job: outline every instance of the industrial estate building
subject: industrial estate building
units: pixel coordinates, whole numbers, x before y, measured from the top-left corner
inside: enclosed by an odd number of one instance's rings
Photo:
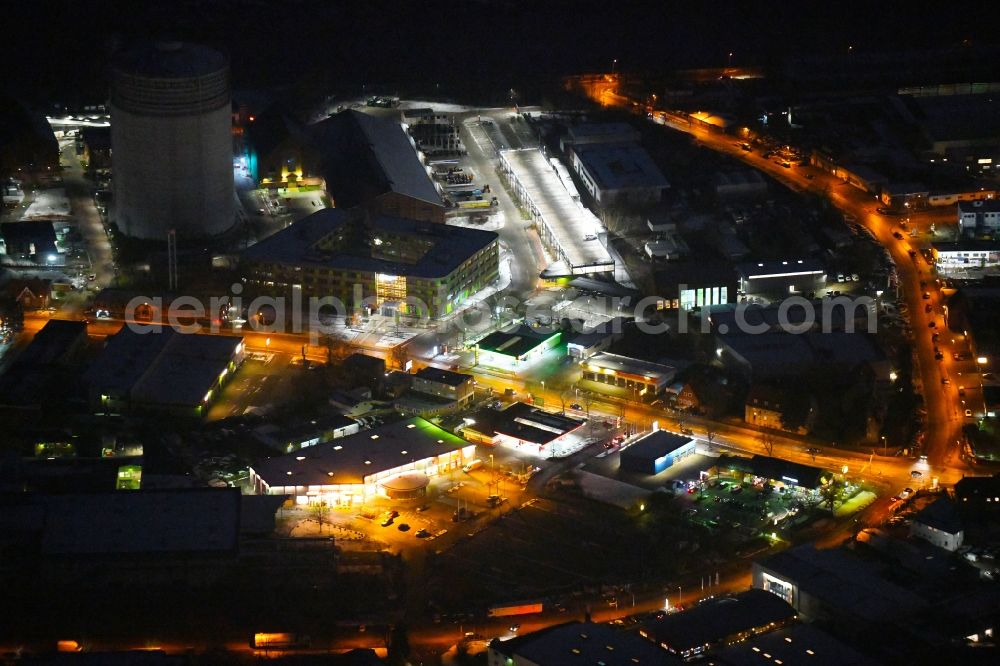
[[[675,463],[695,453],[696,449],[696,441],[690,437],[679,435],[662,430],[656,430],[642,436],[622,451],[620,457],[622,470],[643,474],[652,475],[660,473],[670,467]]]
[[[613,144],[598,143],[592,144],[574,145],[571,150],[571,165],[596,204],[603,207],[623,204],[632,205],[644,205],[658,203],[670,185],[644,149],[635,143]]]
[[[806,493],[815,493],[830,480],[831,476],[820,468],[765,455],[755,455],[750,458],[723,456],[717,461],[717,468],[735,478],[741,483],[756,484],[766,482],[777,487],[793,489]]]
[[[26,415],[39,415],[40,410],[47,407],[55,412],[62,411],[78,373],[74,368],[79,362],[88,340],[86,323],[81,321],[49,320],[33,338],[30,343],[6,368],[0,375],[0,411],[10,417],[15,414]]]
[[[567,151],[576,146],[601,144],[638,143],[641,137],[640,133],[628,123],[585,123],[574,125],[568,128],[566,135],[561,138],[560,144],[563,151]]]
[[[685,660],[689,660],[716,647],[739,642],[758,634],[765,633],[792,623],[798,616],[790,604],[760,589],[752,589],[735,595],[707,599],[689,609],[647,622],[639,630],[640,634],[671,653]]]
[[[738,276],[738,289],[741,294],[749,296],[764,295],[779,296],[783,295],[816,293],[825,288],[827,279],[826,272],[820,262],[810,259],[746,263],[737,266]]]
[[[297,222],[247,249],[241,256],[241,269],[249,288],[260,292],[304,298],[336,297],[350,313],[363,309],[389,314],[437,318],[451,313],[477,292],[493,283],[499,276],[498,236],[494,232],[385,216],[369,216],[360,210],[323,209]]]
[[[421,369],[413,375],[411,383],[411,395],[414,393],[439,399],[448,410],[458,409],[466,406],[473,401],[475,381],[472,375],[452,371],[428,366]]]
[[[445,217],[444,201],[421,161],[417,147],[400,123],[355,110],[346,110],[312,125],[301,125],[280,109],[270,109],[246,123],[246,151],[244,157],[251,176],[262,188],[276,192],[323,188],[336,208],[363,207],[374,215],[387,215],[443,224]]]
[[[648,400],[661,393],[672,383],[677,371],[672,367],[606,352],[600,352],[590,357],[582,364],[583,370],[581,385],[587,388],[606,393],[616,393],[621,392],[633,399]]]
[[[556,169],[540,151],[532,149],[500,151],[500,166],[503,174],[507,177],[516,196],[538,224],[539,234],[543,242],[557,258],[556,263],[542,272],[547,277],[561,277],[615,271],[615,262],[598,237],[604,230],[598,218],[575,198],[568,187],[573,185],[564,180]]]
[[[960,234],[973,234],[977,235],[994,233],[1000,229],[1000,200],[991,199],[978,201],[962,202],[958,203],[958,225]]]
[[[902,98],[910,105],[928,144],[927,158],[932,162],[936,159],[965,166],[969,171],[988,175],[993,173],[1000,162],[1000,124],[993,95],[984,94],[918,95]]]
[[[567,441],[580,428],[585,424],[585,420],[570,417],[541,409],[525,403],[517,402],[502,410],[485,408],[474,413],[462,428],[463,435],[471,441],[496,446],[506,446],[535,453],[544,458],[551,457],[560,443]]]
[[[700,307],[721,305],[736,302],[738,288],[736,272],[731,264],[724,262],[709,262],[689,260],[678,262],[670,262],[658,268],[654,274],[658,310],[668,310],[682,308],[689,311]]]
[[[445,213],[444,203],[427,170],[421,163],[413,142],[399,122],[376,117],[356,110],[345,110],[309,128],[311,139],[321,157],[319,171],[324,178],[326,190],[339,208],[362,206],[373,215],[383,215],[443,224]]]
[[[915,537],[920,538],[938,547],[950,552],[955,552],[961,547],[964,541],[964,532],[963,523],[956,504],[948,497],[939,497],[914,515],[910,528],[910,534]]]
[[[108,339],[106,345],[85,376],[91,408],[100,413],[118,413],[130,411],[149,411],[164,412],[180,416],[204,416],[209,405],[242,363],[244,356],[243,338],[239,337],[180,333],[169,327],[157,328],[143,334],[127,326]]]
[[[227,231],[235,221],[235,209],[229,63],[224,55],[206,47],[177,42],[163,42],[122,52],[115,57],[112,69],[111,111],[111,139],[114,174],[114,218],[121,232],[138,238],[164,240],[171,230],[184,237],[212,236]]]
[[[987,274],[996,273],[1000,267],[1000,243],[989,240],[983,240],[964,239],[956,242],[940,242],[932,244],[935,270],[944,277],[959,279],[979,279]],[[998,229],[1000,229],[1000,218],[997,219]]]
[[[465,374],[428,366],[421,369],[415,374],[396,373],[401,384],[400,390],[410,389],[394,400],[395,407],[405,414],[416,414],[426,417],[437,416],[453,412],[469,405],[474,398],[475,379],[472,375]]]
[[[444,430],[420,417],[414,417],[306,448],[284,456],[268,459],[250,468],[250,480],[255,493],[292,496],[297,504],[324,501],[331,506],[348,506],[362,503],[377,496],[401,500],[422,498],[432,477],[460,469],[475,457],[475,445]]]
[[[887,541],[884,536],[867,530],[861,537],[862,546],[829,549],[801,546],[767,558],[753,565],[754,586],[787,597],[806,619],[821,619],[847,636],[862,636],[875,624],[882,627],[887,640],[878,644],[879,653],[894,655],[879,663],[900,663],[900,654],[921,655],[929,648],[939,648],[952,644],[977,644],[993,636],[996,626],[994,607],[996,596],[993,584],[982,580],[978,568],[950,553],[917,541]]]
[[[602,664],[606,666],[668,666],[682,662],[633,634],[624,632],[611,625],[588,622],[567,622],[508,640],[493,639],[489,644],[488,661],[489,666],[562,666],[566,664]]]
[[[537,360],[548,351],[559,344],[562,336],[561,331],[536,331],[525,324],[512,331],[496,331],[479,340],[475,346],[476,363],[501,369],[515,371]]]

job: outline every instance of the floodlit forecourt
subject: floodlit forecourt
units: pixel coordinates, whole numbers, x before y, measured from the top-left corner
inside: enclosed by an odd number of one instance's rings
[[[306,448],[287,455],[268,459],[250,468],[250,481],[255,493],[290,496],[300,505],[324,501],[330,506],[346,506],[359,505],[377,497],[401,500],[424,498],[431,478],[459,470],[475,457],[475,445],[442,429],[421,417],[414,417]]]
[[[448,315],[479,291],[493,284],[499,277],[498,234],[487,231],[379,215],[373,216],[360,210],[326,209],[312,214],[247,249],[241,256],[241,269],[249,290],[280,296],[310,298],[336,297],[352,313],[362,308],[388,315],[400,314],[436,318]]]

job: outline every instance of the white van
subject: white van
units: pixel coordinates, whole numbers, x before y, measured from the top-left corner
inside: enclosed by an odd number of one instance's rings
[[[463,472],[467,473],[472,471],[478,469],[483,466],[483,461],[480,459],[474,459],[468,463],[462,468]]]

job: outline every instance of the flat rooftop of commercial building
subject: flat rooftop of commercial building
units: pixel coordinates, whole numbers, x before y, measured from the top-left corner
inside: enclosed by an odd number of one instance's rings
[[[156,328],[144,335],[127,326],[108,339],[105,347],[87,373],[88,382],[97,391],[118,397],[130,396],[134,401],[150,404],[188,406],[194,407],[203,403],[206,393],[216,384],[243,342],[243,337],[180,333],[169,327]]]
[[[736,269],[739,274],[746,279],[761,279],[812,274],[822,274],[826,272],[821,262],[813,259],[800,259],[796,260],[790,260],[755,262],[747,262],[736,265]]]
[[[479,349],[501,354],[512,357],[518,357],[522,356],[560,332],[538,332],[525,324],[512,331],[496,331],[479,340],[476,345]]]
[[[451,386],[459,386],[472,379],[472,375],[466,374],[429,366],[426,366],[415,373],[415,376],[428,381],[439,383]]]
[[[957,502],[966,502],[970,499],[977,500],[981,498],[992,498],[1000,496],[1000,475],[993,475],[991,476],[966,476],[962,478],[955,484],[954,490]]]
[[[854,366],[864,363],[877,363],[886,359],[872,335],[862,332],[838,332],[822,333],[814,332],[799,334],[780,332],[770,332],[762,334],[752,334],[748,331],[738,330],[723,338],[725,345],[751,365],[756,376],[773,376],[782,372],[796,373],[807,370],[814,365],[840,365]]]
[[[649,460],[657,460],[695,441],[690,437],[679,435],[662,430],[658,430],[645,435],[622,451],[620,456],[634,459]]]
[[[753,474],[762,478],[773,480],[783,480],[788,483],[810,489],[814,489],[820,486],[822,477],[826,473],[820,468],[773,457],[761,455],[755,455],[748,459],[744,458],[725,456],[721,457],[718,463],[719,467],[725,467],[737,469]]]
[[[430,107],[420,107],[422,108],[403,109],[402,114],[403,118],[421,118],[436,115],[434,109]]]
[[[632,634],[621,631],[611,625],[586,622],[572,622],[551,627],[505,641],[494,639],[490,644],[491,649],[509,658],[520,657],[528,662],[545,666],[563,664],[618,666],[666,666],[683,663],[649,642]]]
[[[896,615],[902,610],[912,613],[927,607],[927,602],[920,596],[884,577],[885,567],[852,554],[843,548],[818,549],[808,544],[789,549],[767,557],[755,564],[783,578],[795,583],[801,591],[846,615],[852,615],[862,620],[880,622]]]
[[[995,100],[995,95],[981,94],[969,94],[967,95],[923,96],[910,98],[909,103],[916,107],[915,115],[933,141],[954,141],[984,139],[997,136],[1000,132],[1000,100]]]
[[[374,428],[303,449],[287,455],[267,459],[252,466],[253,471],[269,486],[301,486],[363,483],[365,477],[410,463],[471,446],[468,442],[419,417],[415,417]]]
[[[682,652],[717,642],[752,629],[794,619],[798,613],[786,602],[772,593],[756,588],[735,595],[706,600],[689,609],[646,623],[642,630],[657,644],[665,644],[675,651]]]
[[[1000,242],[989,240],[967,239],[963,239],[953,242],[935,242],[931,244],[935,251],[941,253],[979,251],[1000,251]]]
[[[724,129],[728,127],[733,122],[730,118],[726,116],[709,112],[698,111],[690,114],[690,117],[694,118],[702,122]]]
[[[400,276],[427,278],[446,277],[477,252],[497,241],[499,235],[490,231],[384,216],[373,217],[366,224],[357,217],[358,212],[334,208],[318,211],[255,244],[242,253],[243,260],[371,272]],[[375,249],[383,242],[380,233],[427,245],[427,249],[415,262],[409,263],[378,256]],[[355,225],[359,235],[348,242],[349,225]],[[337,244],[339,239],[346,239],[342,244]]]
[[[41,365],[56,362],[79,340],[87,336],[87,323],[83,321],[53,320],[48,321],[33,337],[30,343],[15,359],[14,363],[36,368]]]
[[[743,169],[741,170],[726,172],[720,172],[713,176],[713,182],[716,187],[725,186],[765,185],[766,185],[766,180],[761,173],[753,169]]]
[[[595,266],[594,272],[613,270],[614,262],[607,250],[598,240],[584,240],[589,236],[598,234],[604,230],[597,217],[570,196],[553,167],[540,151],[533,149],[501,151],[501,160],[507,163],[530,201],[544,220],[556,243],[565,255],[571,271],[584,267]]]
[[[969,202],[960,202],[957,204],[959,213],[975,213],[1000,212],[1000,199],[990,199],[986,200]]]
[[[657,295],[676,297],[681,283],[690,289],[727,286],[735,288],[737,280],[736,272],[730,263],[723,261],[701,261],[693,260],[669,262],[664,265],[656,267],[653,275],[656,287],[670,292]],[[735,298],[736,294],[731,293],[728,298]]]
[[[573,150],[588,172],[594,179],[601,190],[614,190],[636,188],[666,188],[670,185],[649,155],[642,147],[634,143],[610,144],[597,143],[574,146]]]
[[[929,188],[924,184],[917,182],[892,182],[882,187],[882,192],[894,196],[901,196],[910,195],[929,194]]]
[[[771,330],[778,330],[783,323],[792,326],[797,326],[812,321],[819,331],[825,325],[832,331],[844,331],[848,320],[856,323],[855,331],[864,330],[864,325],[856,320],[867,320],[869,312],[866,305],[852,303],[846,307],[834,303],[833,299],[814,299],[783,309],[783,303],[762,304],[730,303],[711,307],[709,318],[713,332],[718,335],[738,335],[746,331],[756,331],[765,325]]]
[[[940,497],[926,506],[913,517],[914,521],[950,534],[957,534],[963,530],[963,525],[954,502],[949,497]]]
[[[668,381],[677,373],[673,367],[607,352],[600,352],[587,359],[586,364],[603,369],[608,369]]]
[[[49,555],[82,556],[121,556],[145,554],[174,554],[231,552],[237,549],[240,526],[241,498],[239,489],[204,489],[119,491],[87,494],[52,495],[45,499],[46,516],[42,542],[42,552]]]
[[[625,136],[638,136],[637,130],[627,123],[584,123],[572,126],[568,129],[568,133],[572,140],[576,140],[594,137]]]
[[[720,649],[712,655],[711,663],[723,666],[763,666],[773,664],[786,664],[790,666],[805,664],[812,666],[875,666],[879,663],[812,625],[804,624],[796,624],[773,631],[762,633]]]
[[[315,138],[318,148],[324,155],[323,166],[328,188],[339,206],[355,206],[373,197],[391,191],[440,206],[444,203],[424,166],[420,162],[413,144],[399,122],[375,116],[350,108],[312,126],[309,131]]]
[[[544,445],[582,426],[586,421],[551,412],[520,402],[517,402],[502,410],[484,408],[473,414],[471,427],[478,432],[490,436],[498,434],[539,445]]]

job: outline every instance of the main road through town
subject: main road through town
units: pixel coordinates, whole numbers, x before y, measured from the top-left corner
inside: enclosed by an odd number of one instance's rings
[[[931,267],[926,263],[913,239],[896,231],[899,218],[878,213],[879,202],[871,196],[816,168],[799,166],[785,167],[754,152],[746,152],[735,142],[733,136],[715,132],[677,117],[655,113],[653,117],[664,125],[691,135],[700,145],[727,155],[765,173],[793,190],[825,196],[841,211],[864,225],[889,252],[896,266],[901,292],[909,310],[918,367],[914,380],[923,395],[927,412],[925,452],[932,466],[968,469],[960,457],[962,418],[957,386],[951,383],[949,375],[957,372],[952,363],[951,345],[965,344],[960,335],[954,342],[941,317],[941,294],[936,288]],[[930,211],[910,218],[918,225],[955,223],[954,207],[943,211]],[[945,353],[940,361],[935,359],[935,344],[931,337],[935,331],[941,331],[939,346]],[[926,303],[932,304],[932,312],[925,313]],[[914,257],[909,254],[911,249],[917,251]]]

